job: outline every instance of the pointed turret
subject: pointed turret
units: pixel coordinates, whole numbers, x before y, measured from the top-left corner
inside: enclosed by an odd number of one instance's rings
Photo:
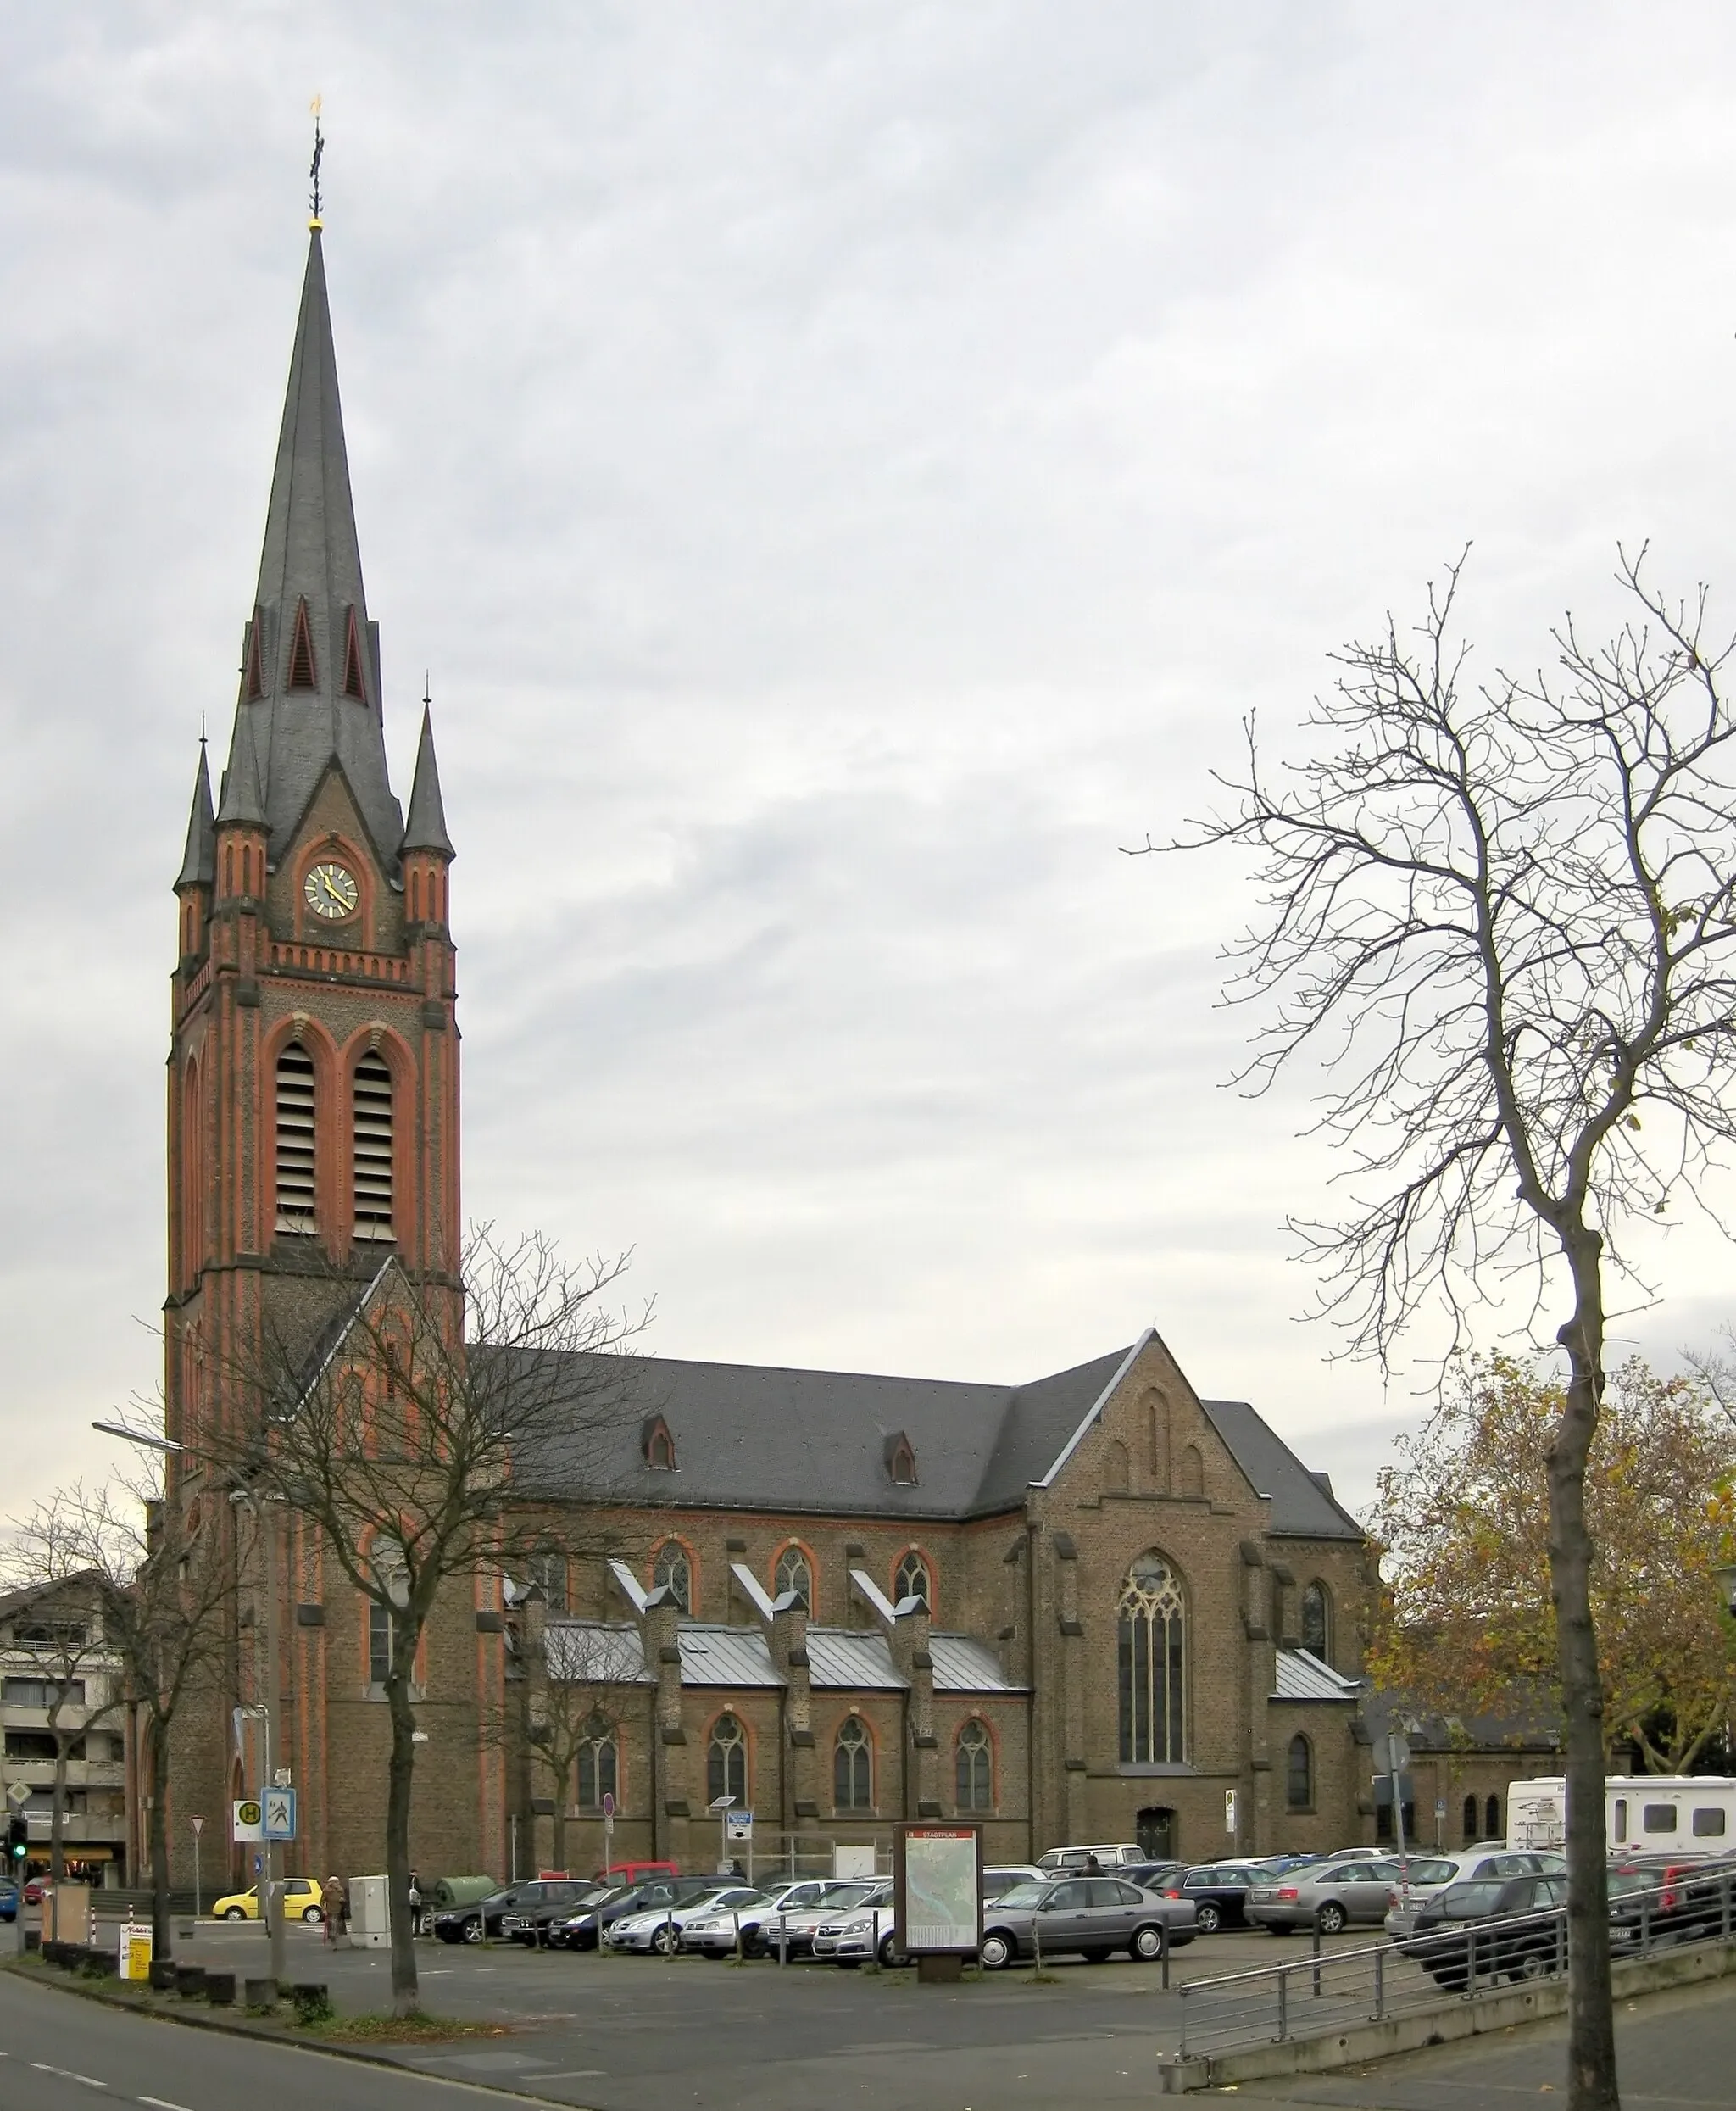
[[[252,712],[244,709],[238,712],[227,766],[223,773],[221,805],[216,817],[217,827],[233,825],[266,827],[269,823],[260,786]]]
[[[431,710],[425,707],[403,848],[405,854],[413,850],[431,851],[448,859],[456,855],[447,830],[432,732]]]
[[[334,762],[342,768],[383,865],[390,866],[403,832],[403,816],[390,789],[383,737],[377,627],[368,619],[343,430],[320,233],[312,231],[268,512],[255,607],[246,640],[240,720],[253,719],[264,809],[274,860],[299,822],[322,775]]]
[[[215,874],[214,816],[205,744],[202,738],[182,866],[175,884],[176,890],[190,886],[214,884]]]

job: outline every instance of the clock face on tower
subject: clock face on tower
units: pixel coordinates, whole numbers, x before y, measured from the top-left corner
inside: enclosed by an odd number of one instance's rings
[[[341,864],[325,861],[309,869],[303,883],[304,899],[310,911],[326,920],[338,920],[353,914],[359,902],[359,889],[355,877]]]

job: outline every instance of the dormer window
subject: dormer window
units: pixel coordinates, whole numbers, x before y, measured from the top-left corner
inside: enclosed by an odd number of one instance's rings
[[[670,1472],[677,1470],[677,1459],[674,1440],[665,1418],[659,1414],[647,1418],[642,1428],[641,1448],[648,1467],[655,1471]]]
[[[318,685],[314,656],[306,599],[303,596],[298,601],[293,624],[286,684],[289,690],[316,688]]]
[[[886,1440],[885,1459],[890,1480],[895,1486],[913,1486],[917,1484],[918,1476],[914,1450],[907,1436],[901,1430]]]

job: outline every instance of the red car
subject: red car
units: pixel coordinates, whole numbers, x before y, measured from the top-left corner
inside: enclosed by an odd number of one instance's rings
[[[45,1876],[30,1879],[24,1886],[23,1897],[25,1904],[38,1906],[43,1903],[45,1896],[53,1889],[50,1880]]]

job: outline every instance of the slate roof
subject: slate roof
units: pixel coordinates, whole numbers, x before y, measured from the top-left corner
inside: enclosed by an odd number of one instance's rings
[[[1061,1373],[1017,1387],[649,1357],[610,1366],[611,1383],[626,1383],[632,1397],[616,1420],[610,1457],[597,1457],[596,1417],[587,1417],[587,1434],[568,1446],[556,1438],[520,1463],[526,1482],[556,1498],[598,1494],[664,1507],[962,1519],[1006,1512],[1060,1468],[1140,1343]],[[1271,1498],[1273,1531],[1321,1538],[1360,1539],[1360,1529],[1247,1403],[1206,1401],[1203,1407],[1254,1487]],[[654,1470],[639,1446],[647,1419],[659,1414],[676,1444],[677,1470]],[[901,1432],[910,1439],[918,1470],[915,1484],[893,1484],[886,1468],[887,1440]],[[592,1366],[573,1358],[575,1390],[590,1379]]]
[[[678,1628],[683,1687],[776,1688],[784,1684],[774,1664],[763,1628],[682,1620]],[[550,1620],[544,1629],[544,1646],[550,1676],[612,1684],[650,1683],[637,1627],[612,1623]],[[907,1683],[896,1672],[884,1631],[810,1627],[808,1631],[810,1687],[822,1690],[901,1690]],[[938,1692],[1022,1691],[1006,1679],[993,1651],[971,1636],[937,1633],[930,1639]]]
[[[1280,1648],[1277,1653],[1275,1690],[1269,1697],[1274,1701],[1356,1702],[1362,1696],[1366,1682],[1344,1676],[1306,1650]]]
[[[1364,1535],[1354,1518],[1337,1503],[1324,1475],[1313,1475],[1248,1402],[1206,1400],[1200,1404],[1219,1434],[1257,1492],[1271,1498],[1271,1531],[1277,1535],[1360,1540]]]
[[[214,843],[214,814],[205,746],[202,738],[182,866],[175,884],[176,888],[192,884],[213,884],[215,876]]]
[[[323,775],[333,766],[342,769],[381,861],[391,870],[403,834],[403,816],[390,788],[384,744],[377,632],[367,615],[342,415],[320,235],[312,232],[268,510],[248,660],[257,654],[262,693],[237,705],[237,738],[231,746],[231,768],[241,749],[240,727],[248,727],[274,861],[301,819]],[[288,660],[298,606],[305,599],[317,681],[312,688],[287,686]],[[356,625],[364,698],[342,693],[351,617]]]
[[[450,858],[455,854],[447,830],[431,726],[431,710],[425,705],[403,849],[431,850]]]

